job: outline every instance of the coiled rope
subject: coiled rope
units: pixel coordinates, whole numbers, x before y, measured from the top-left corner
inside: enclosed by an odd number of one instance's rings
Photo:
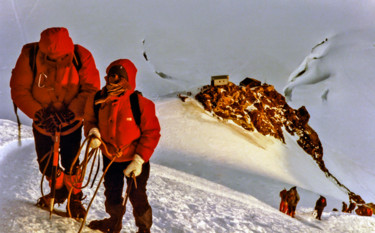
[[[74,181],[70,175],[70,181],[72,186],[69,192],[67,204],[67,210],[69,217],[72,217],[70,209],[70,200],[73,188],[80,189],[86,188],[89,184],[94,170],[96,159],[98,164],[94,177],[92,180],[91,188],[92,188],[99,172],[100,168],[100,159],[97,159],[101,151],[108,155],[110,155],[112,158],[110,162],[104,170],[93,195],[86,210],[86,214],[82,222],[78,233],[81,232],[85,224],[89,210],[96,196],[104,177],[112,163],[123,154],[120,149],[115,155],[109,152],[105,142],[100,138],[99,138],[94,135],[90,135],[84,140],[79,149],[74,159],[72,164],[75,164],[78,160],[81,154],[82,149],[86,145],[84,156],[84,158],[78,166],[77,170],[81,170],[80,174],[77,174],[77,177]],[[90,150],[90,145],[92,140],[99,139],[101,143],[101,149],[97,148]],[[41,162],[48,158],[47,163],[48,165],[53,155],[53,149],[52,149],[44,155],[40,161]],[[87,170],[87,166],[92,159],[92,163],[86,184],[82,183],[84,179]],[[46,170],[48,166],[45,166],[42,176],[41,181],[41,193],[44,197],[43,188],[43,184]],[[68,174],[72,174],[73,167],[72,165]],[[125,149],[132,144],[129,144],[121,149]],[[80,183],[83,185],[76,185]]]

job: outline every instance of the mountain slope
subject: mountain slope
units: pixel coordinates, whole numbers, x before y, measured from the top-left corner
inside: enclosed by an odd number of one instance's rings
[[[375,103],[372,96],[375,85],[373,77],[375,70],[375,48],[374,44],[375,30],[371,28],[349,30],[329,37],[313,48],[298,67],[290,75],[288,84],[283,91],[288,99],[288,103],[293,107],[304,105],[311,114],[310,123],[318,133],[324,147],[324,154],[326,165],[329,169],[333,169],[338,179],[342,181],[353,191],[361,195],[364,200],[373,202],[375,198],[375,193],[372,189],[372,182],[375,178],[373,166],[375,159],[373,155],[373,144],[375,128],[374,119],[374,113]]]
[[[281,230],[286,222],[297,230],[308,230],[309,228],[300,223],[296,222],[267,205],[250,196],[235,192],[223,186],[168,168],[154,164],[152,168],[151,177],[149,183],[149,195],[151,204],[154,209],[154,232],[176,232],[183,230],[189,232],[225,232],[229,229],[244,232],[262,229],[269,232],[271,226],[266,222],[273,221],[273,226]],[[9,139],[1,148],[0,178],[1,200],[0,204],[2,215],[1,226],[2,232],[76,232],[80,225],[73,220],[54,216],[49,220],[48,213],[37,208],[33,205],[40,194],[39,186],[40,176],[35,159],[35,153],[33,149],[33,141],[29,139],[23,139],[23,147],[13,147],[17,143],[14,137]],[[102,187],[89,213],[88,220],[103,217],[104,211],[102,204],[104,200]],[[125,224],[124,229],[133,230],[134,226],[131,214],[131,207],[128,207],[128,212],[125,217]],[[17,124],[3,121],[1,132],[13,132]],[[85,190],[91,197],[93,190]],[[274,216],[266,220],[262,215]],[[86,227],[84,232],[90,232]]]
[[[347,201],[347,196],[333,183],[326,178],[312,158],[303,151],[296,142],[295,138],[285,133],[286,144],[272,137],[262,135],[256,132],[247,132],[234,124],[222,122],[208,114],[196,100],[189,98],[184,102],[176,98],[162,99],[156,104],[162,130],[162,136],[157,151],[157,156],[152,157],[155,162],[219,183],[238,191],[250,194],[274,207],[278,206],[278,192],[285,187],[296,185],[304,189],[336,198],[336,208],[341,207],[341,200]],[[315,204],[315,195],[300,199],[302,203],[311,206]],[[205,169],[201,169],[204,164]]]

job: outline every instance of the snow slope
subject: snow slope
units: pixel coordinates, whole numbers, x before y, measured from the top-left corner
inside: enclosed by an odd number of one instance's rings
[[[223,169],[219,166],[213,167],[204,162],[188,165],[188,170],[198,174],[194,175],[158,164],[157,160],[152,162],[152,168],[148,188],[150,203],[153,207],[154,219],[153,232],[272,232],[370,232],[375,226],[375,218],[361,217],[351,214],[329,211],[335,199],[327,197],[329,205],[324,213],[321,222],[313,218],[313,205],[318,195],[299,188],[301,200],[295,220],[278,211],[278,191],[284,186],[282,182],[259,175],[247,174],[247,178],[258,182],[249,182],[242,186],[250,185],[239,192],[232,188],[225,187],[230,179],[237,183],[242,180],[239,176],[245,172],[238,172],[230,166],[221,165]],[[81,224],[74,220],[53,216],[51,220],[48,213],[33,206],[40,195],[40,182],[41,176],[38,171],[33,141],[30,137],[30,128],[26,128],[22,147],[13,146],[17,143],[16,135],[1,141],[0,166],[0,209],[2,217],[0,223],[1,228],[0,232],[77,232]],[[103,186],[102,185],[89,212],[87,221],[105,217],[104,206]],[[163,157],[169,161],[178,164],[185,164],[192,160],[183,156],[179,153],[163,153],[170,150],[167,145],[161,144],[155,157]],[[130,204],[127,205],[127,213],[123,220],[123,232],[136,232]],[[7,134],[11,134],[16,131],[16,123],[1,119],[0,131]],[[83,202],[87,205],[95,189],[86,189],[85,194],[89,197]],[[258,195],[263,195],[268,202],[256,198],[251,195],[255,188]],[[240,140],[244,135],[231,135]],[[82,232],[95,232],[85,227]],[[314,170],[312,174],[319,177],[319,171]],[[177,154],[182,161],[173,161]],[[305,171],[312,168],[307,165],[303,165]],[[282,181],[283,173],[279,173],[279,177]],[[206,180],[195,175],[206,176]],[[208,120],[218,128],[218,124]],[[212,174],[215,169],[220,174]],[[198,119],[189,119],[186,123]],[[201,125],[205,128],[209,130],[209,126]],[[225,178],[227,174],[233,178]],[[178,110],[179,114],[185,112]],[[166,122],[161,118],[162,124]]]
[[[347,182],[352,189],[360,193],[365,200],[374,200],[375,194],[371,187],[375,174],[373,167],[375,160],[373,146],[375,127],[374,120],[375,114],[373,110],[375,106],[372,95],[375,84],[373,77],[375,70],[374,62],[375,56],[375,30],[370,28],[365,30],[351,30],[327,39],[324,43],[314,48],[301,64],[289,77],[289,84],[284,88],[286,96],[290,99],[289,103],[293,106],[305,105],[311,114],[311,126],[318,131],[324,147],[324,156],[328,168],[334,169],[339,179]]]

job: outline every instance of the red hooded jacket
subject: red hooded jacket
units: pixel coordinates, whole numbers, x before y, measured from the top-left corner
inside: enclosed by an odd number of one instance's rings
[[[33,119],[37,111],[52,105],[59,105],[63,104],[75,114],[77,122],[83,120],[83,112],[86,100],[88,96],[100,89],[100,76],[91,53],[86,49],[79,45],[75,45],[82,65],[78,72],[73,64],[72,60],[74,55],[74,45],[66,28],[48,28],[41,33],[41,37],[39,42],[27,44],[23,47],[21,53],[13,70],[10,82],[11,92],[11,96],[17,107],[29,117]],[[36,73],[35,78],[32,69],[29,63],[31,48],[37,45],[39,46],[35,61]],[[47,59],[59,57],[66,55],[63,59],[58,62],[52,62]],[[78,128],[81,124],[75,124],[74,128],[70,128],[69,132],[63,132],[62,135],[66,134]],[[48,134],[48,133],[34,124],[34,127],[41,133]]]
[[[139,128],[134,120],[130,100],[130,95],[134,92],[136,84],[136,76],[137,70],[133,63],[127,59],[120,59],[111,63],[106,70],[107,74],[109,70],[112,66],[119,65],[123,66],[126,71],[131,89],[126,91],[123,95],[112,98],[112,100],[101,104],[99,111],[97,120],[94,111],[94,95],[90,96],[87,102],[85,110],[85,114],[84,129],[86,137],[89,131],[94,127],[98,128],[100,132],[102,140],[105,142],[110,154],[102,150],[105,155],[111,160],[118,151],[122,155],[114,161],[117,162],[123,162],[132,160],[135,154],[139,154],[146,163],[150,159],[157,145],[160,138],[160,127],[158,119],[155,112],[155,106],[152,101],[138,94],[141,117]],[[104,149],[102,144],[101,149]]]

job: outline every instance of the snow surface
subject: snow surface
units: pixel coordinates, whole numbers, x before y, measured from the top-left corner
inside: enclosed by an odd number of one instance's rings
[[[252,77],[273,85],[281,93],[285,93],[291,106],[295,108],[305,105],[311,116],[309,123],[318,134],[323,144],[325,163],[330,172],[352,191],[360,195],[367,202],[375,202],[373,141],[375,132],[373,90],[375,85],[373,80],[375,55],[375,1],[334,0],[328,1],[271,0],[267,1],[243,0],[236,1],[214,0],[176,1],[172,0],[114,1],[86,1],[82,0],[48,1],[11,0],[2,2],[0,9],[1,38],[0,57],[0,95],[3,104],[0,115],[0,232],[77,232],[81,224],[71,219],[53,217],[51,221],[47,213],[33,206],[40,195],[40,179],[29,120],[24,114],[20,114],[23,123],[22,146],[18,146],[16,124],[9,92],[9,77],[23,44],[39,40],[40,32],[49,26],[67,26],[75,43],[81,43],[93,53],[103,81],[105,68],[112,61],[119,58],[130,58],[138,68],[137,88],[154,101],[162,129],[162,138],[151,160],[152,168],[148,191],[154,214],[152,232],[375,232],[375,218],[332,211],[333,207],[341,210],[341,201],[349,202],[346,193],[325,177],[311,158],[295,143],[295,139],[286,133],[286,145],[270,137],[246,132],[228,122],[221,122],[204,112],[198,103],[191,98],[183,103],[176,94],[189,91],[196,93],[199,87],[209,84],[211,75],[229,74],[231,82],[238,83],[246,77]],[[278,211],[279,191],[296,185],[301,197],[295,220]],[[105,217],[102,186],[88,214],[88,221]],[[321,221],[315,220],[312,215],[315,202],[323,194],[328,202]],[[123,222],[123,232],[136,232],[130,204]],[[84,190],[88,197],[84,202],[88,204],[94,190]],[[83,232],[91,232],[86,227]]]

